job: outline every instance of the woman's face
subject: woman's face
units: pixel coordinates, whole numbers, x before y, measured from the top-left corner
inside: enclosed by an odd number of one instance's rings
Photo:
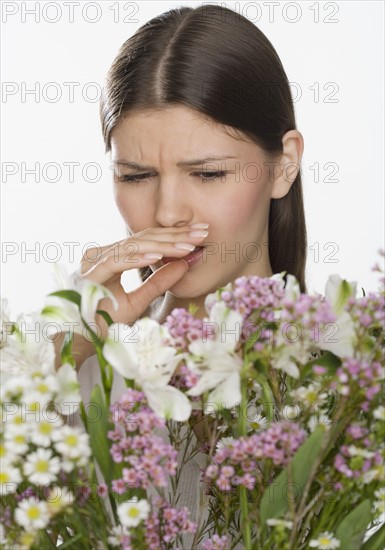
[[[130,112],[113,130],[111,140],[112,147],[111,152],[114,171],[114,195],[119,210],[130,232],[134,234],[150,227],[182,227],[189,224],[204,222],[209,223],[209,234],[203,241],[204,251],[201,257],[169,291],[178,298],[197,297],[213,291],[242,275],[256,274],[264,277],[272,274],[268,256],[268,218],[272,181],[267,160],[261,148],[249,141],[240,140],[232,128],[233,137],[226,133],[223,126],[210,120],[206,120],[197,112],[182,106],[171,106],[160,111],[151,110]],[[134,163],[142,167],[135,170],[116,161]],[[150,267],[154,271],[164,265],[160,261]],[[202,172],[210,172],[205,180]],[[219,159],[214,161],[201,160],[215,158]]]

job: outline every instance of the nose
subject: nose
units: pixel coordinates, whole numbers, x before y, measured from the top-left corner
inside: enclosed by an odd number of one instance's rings
[[[182,188],[182,183],[179,178],[165,178],[163,177],[158,185],[157,192],[155,199],[155,220],[160,226],[167,227],[182,227],[191,223],[193,216],[193,208],[185,189]]]

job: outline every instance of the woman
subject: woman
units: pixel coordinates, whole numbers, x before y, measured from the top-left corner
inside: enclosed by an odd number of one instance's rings
[[[123,44],[109,72],[101,105],[101,120],[106,149],[114,166],[114,192],[117,205],[127,226],[129,237],[120,242],[87,251],[83,259],[81,274],[110,288],[118,300],[119,309],[117,314],[107,300],[103,305],[116,321],[132,323],[144,315],[150,315],[161,322],[174,307],[185,307],[192,301],[200,308],[196,316],[205,316],[203,305],[205,295],[243,274],[267,276],[284,270],[295,275],[305,293],[306,232],[301,183],[300,164],[303,151],[303,138],[297,130],[289,83],[279,58],[270,42],[255,25],[232,10],[214,5],[206,5],[194,9],[187,7],[172,10],[150,20]],[[123,271],[139,268],[143,285],[126,295],[120,281]],[[200,246],[206,247],[197,262],[192,263],[191,249]]]
[[[114,321],[132,324],[142,316],[149,316],[162,323],[173,308],[195,305],[197,318],[205,317],[204,301],[207,294],[243,275],[269,277],[274,273],[285,271],[297,276],[301,289],[305,293],[306,230],[302,195],[300,166],[303,150],[303,138],[297,130],[289,83],[277,53],[262,32],[248,20],[229,9],[212,5],[185,7],[171,10],[149,21],[123,44],[108,74],[100,111],[104,139],[114,167],[114,195],[119,210],[126,224],[129,236],[120,242],[87,251],[81,266],[81,276],[102,284],[110,289],[116,297],[119,307],[115,312],[109,299],[102,300],[98,307],[109,312]],[[83,361],[94,352],[89,342],[77,340],[78,366],[84,363],[80,375],[85,402],[93,385],[99,381],[99,371],[92,359]],[[182,498],[179,505],[188,504],[193,517],[197,512],[199,464],[198,457],[196,462],[192,461],[181,485]],[[126,294],[121,282],[122,272],[139,268],[142,283],[138,288]],[[116,375],[112,400],[124,389],[123,380]],[[106,333],[107,325],[98,317],[101,330]]]

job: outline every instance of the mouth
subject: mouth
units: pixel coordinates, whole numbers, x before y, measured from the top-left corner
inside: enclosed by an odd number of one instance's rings
[[[164,265],[169,262],[174,261],[178,259],[182,259],[186,261],[190,267],[196,263],[202,256],[204,247],[200,246],[195,247],[188,255],[187,255],[182,258],[168,257],[163,257],[161,261]]]

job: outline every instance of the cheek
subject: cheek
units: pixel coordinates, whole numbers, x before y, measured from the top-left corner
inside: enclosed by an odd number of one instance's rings
[[[241,232],[248,227],[254,227],[264,222],[268,216],[270,202],[270,198],[267,187],[259,183],[246,182],[242,181],[237,184],[237,190],[226,196],[222,195],[218,198],[214,211],[211,215],[211,219],[215,216],[216,223],[222,227],[227,227],[229,231]]]
[[[141,230],[145,216],[145,210],[138,200],[133,197],[131,193],[124,192],[121,190],[114,189],[114,199],[117,207],[124,221],[132,233],[135,233]]]

